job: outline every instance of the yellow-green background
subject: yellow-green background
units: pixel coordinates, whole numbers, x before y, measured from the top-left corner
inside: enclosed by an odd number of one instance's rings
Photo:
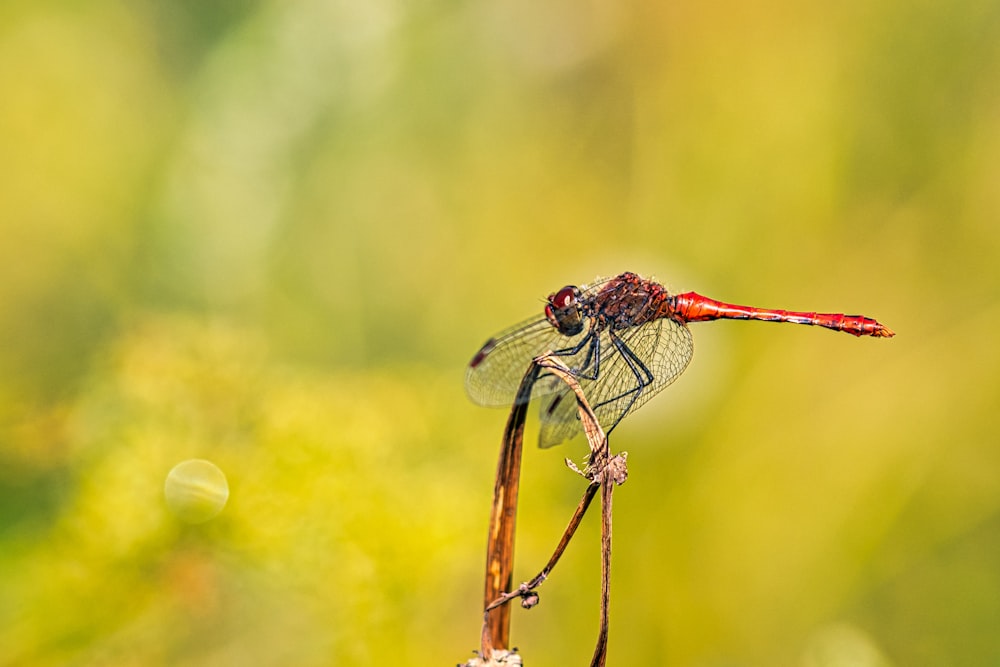
[[[765,307],[864,313],[899,331],[893,340],[861,339],[803,327],[731,322],[692,325],[697,352],[687,374],[614,432],[613,447],[630,451],[631,478],[616,494],[610,665],[1000,665],[1000,279],[1000,5],[995,0],[834,2],[394,1],[10,0],[0,13],[0,665],[328,665],[455,664],[478,644],[486,518],[504,412],[472,406],[462,392],[464,364],[490,333],[535,313],[552,290],[628,269],[655,276],[670,287]],[[531,612],[515,609],[513,637],[530,665],[586,664],[597,628],[598,530],[591,516]],[[584,446],[526,452],[516,579],[527,578],[546,559],[582,488],[561,457],[582,458]],[[194,457],[211,459],[227,473],[232,497],[220,518],[198,527],[181,526],[165,509],[162,483],[173,464]]]

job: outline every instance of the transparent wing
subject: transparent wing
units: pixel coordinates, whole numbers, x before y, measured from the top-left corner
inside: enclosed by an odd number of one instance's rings
[[[508,406],[513,403],[518,388],[533,358],[547,351],[563,349],[576,345],[586,334],[585,332],[571,338],[563,335],[543,317],[524,322],[499,333],[485,344],[472,360],[467,370],[465,385],[468,396],[475,403],[486,406]],[[536,383],[532,396],[538,396],[557,388],[547,383]]]
[[[590,379],[581,374],[579,382],[603,428],[609,433],[625,415],[635,410],[672,382],[684,371],[693,354],[693,343],[688,327],[673,320],[662,318],[618,333],[619,342],[629,350],[624,355],[605,330],[600,336],[600,363],[596,378]],[[535,394],[545,396],[540,405],[540,446],[544,448],[556,445],[581,433],[575,397],[564,383],[551,376],[540,380],[539,385],[545,384],[545,391]],[[563,359],[570,368],[579,368],[586,360],[587,346],[574,356]],[[645,378],[647,369],[652,378],[647,386],[641,387],[640,376]]]
[[[508,406],[513,403],[517,390],[533,358],[547,351],[561,350],[574,347],[587,335],[589,325],[577,336],[563,336],[543,315],[523,322],[501,332],[486,342],[473,358],[467,370],[465,383],[467,394],[473,402],[485,406]],[[538,382],[531,396],[540,396],[560,388],[556,385],[545,382]],[[581,289],[581,295],[586,296],[597,292],[610,279],[600,279]]]

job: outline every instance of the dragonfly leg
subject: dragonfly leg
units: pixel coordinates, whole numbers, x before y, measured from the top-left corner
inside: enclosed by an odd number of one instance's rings
[[[635,386],[592,407],[596,410],[601,407],[623,399],[630,396],[628,403],[620,413],[615,422],[607,427],[606,432],[610,433],[621,420],[628,413],[632,406],[641,394],[642,390],[653,382],[654,378],[651,372],[646,366],[618,336],[609,331],[609,337],[635,376],[636,382]]]
[[[553,356],[560,356],[571,357],[579,353],[585,346],[589,346],[582,364],[569,370],[579,379],[596,380],[600,371],[600,335],[592,327],[587,335],[575,346],[553,351]]]

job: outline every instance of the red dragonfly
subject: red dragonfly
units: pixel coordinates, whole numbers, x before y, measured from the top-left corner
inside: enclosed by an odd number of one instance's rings
[[[507,329],[488,340],[470,361],[466,376],[466,392],[475,403],[486,406],[510,406],[532,359],[550,350],[572,369],[605,431],[610,433],[622,419],[676,379],[685,370],[693,354],[693,342],[687,323],[719,319],[745,319],[813,325],[861,336],[892,337],[894,332],[873,319],[856,315],[810,313],[762,309],[719,302],[692,292],[673,294],[655,282],[627,272],[610,279],[600,279],[586,287],[567,286],[550,295],[542,315]],[[574,395],[564,383],[551,376],[543,376],[536,384],[531,398],[542,398],[539,444],[542,448],[557,445],[581,432]]]

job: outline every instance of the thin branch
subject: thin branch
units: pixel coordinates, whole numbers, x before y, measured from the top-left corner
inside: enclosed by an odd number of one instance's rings
[[[591,451],[590,462],[584,474],[593,481],[588,491],[596,485],[601,485],[602,513],[602,578],[599,635],[590,667],[603,667],[606,662],[609,622],[612,522],[612,498],[614,486],[623,484],[627,477],[626,454],[611,456],[607,439],[575,377],[558,359],[550,357],[539,360],[539,364],[544,366],[564,380],[576,395],[582,423]]]
[[[584,494],[575,511],[556,548],[545,567],[530,581],[520,584],[517,589],[506,593],[493,601],[487,608],[487,612],[518,597],[522,597],[522,606],[529,608],[537,602],[537,595],[533,595],[536,588],[541,585],[552,571],[565,550],[580,524],[599,487],[597,483],[591,483],[585,490]]]
[[[521,383],[505,429],[500,457],[498,462],[488,536],[486,574],[484,596],[484,609],[499,595],[510,588],[512,583],[515,525],[525,418],[533,386],[542,368],[533,361]],[[506,650],[509,646],[510,614],[509,607],[504,607],[491,613],[485,612],[481,643],[482,656],[487,660],[491,659],[494,650]]]
[[[521,383],[505,430],[502,450],[498,464],[488,542],[482,647],[478,660],[466,664],[520,664],[520,656],[508,651],[510,622],[510,608],[506,603],[517,597],[522,598],[522,606],[528,608],[537,604],[538,597],[535,589],[545,581],[561,557],[580,524],[598,489],[602,487],[602,580],[600,630],[591,667],[603,666],[606,658],[610,588],[611,522],[612,481],[618,486],[627,479],[626,454],[611,456],[607,438],[574,375],[559,358],[548,353],[533,360]],[[564,381],[576,395],[581,422],[591,452],[584,470],[580,471],[567,459],[567,464],[590,482],[556,548],[545,567],[531,580],[508,592],[511,584],[514,548],[514,530],[525,417],[533,386],[544,368]]]

